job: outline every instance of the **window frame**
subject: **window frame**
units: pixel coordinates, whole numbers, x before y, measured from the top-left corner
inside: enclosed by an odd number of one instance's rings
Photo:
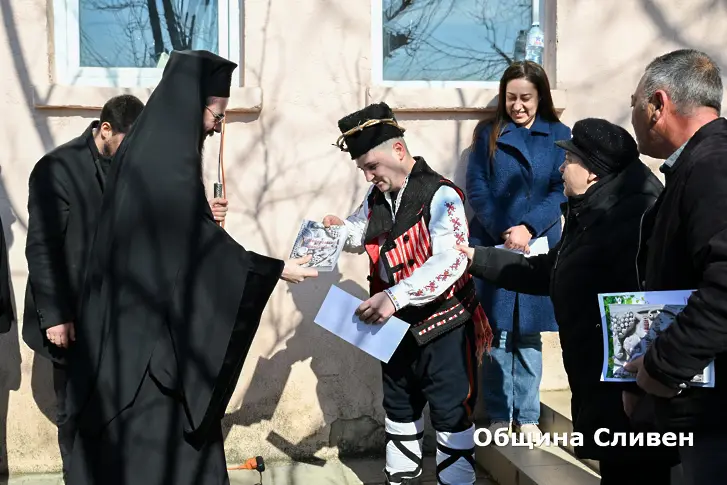
[[[155,86],[161,78],[164,68],[137,68],[119,67],[109,68],[80,66],[80,23],[79,18],[80,0],[53,0],[53,22],[55,83],[65,85],[104,87],[146,88]],[[243,39],[241,35],[241,11],[240,0],[218,0],[219,55],[234,62],[240,64]],[[233,72],[232,87],[239,86],[240,72],[239,68]]]
[[[396,87],[409,88],[453,88],[499,89],[499,81],[468,81],[458,80],[436,81],[412,80],[384,80],[383,75],[383,0],[371,0],[371,57],[372,61],[371,70],[372,83],[376,86],[392,88]],[[554,11],[557,0],[542,0],[544,5],[539,9],[540,26],[545,35],[545,48],[543,54],[543,66],[551,82],[551,88],[555,87],[555,74],[552,64],[555,47],[551,40],[557,25],[551,20],[555,18]]]

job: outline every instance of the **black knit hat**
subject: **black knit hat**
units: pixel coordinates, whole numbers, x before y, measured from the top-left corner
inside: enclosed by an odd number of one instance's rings
[[[395,138],[402,137],[405,130],[399,126],[391,109],[386,103],[372,104],[343,118],[338,121],[338,126],[342,134],[335,144],[343,151],[349,152],[352,159],[356,159],[387,140]]]
[[[623,128],[604,119],[588,118],[576,122],[573,127],[571,140],[554,142],[560,147],[577,155],[589,170],[600,177],[619,172],[632,163],[639,160],[639,153],[636,142],[629,132]]]

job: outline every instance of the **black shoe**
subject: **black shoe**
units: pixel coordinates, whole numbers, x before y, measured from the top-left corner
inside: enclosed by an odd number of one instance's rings
[[[421,485],[421,477],[417,477],[413,478],[408,478],[402,479],[402,481],[397,483],[401,485]],[[390,482],[388,477],[386,477],[386,485],[391,485],[391,482]]]
[[[417,478],[405,479],[403,480],[401,485],[421,485],[421,478],[419,477],[415,477]]]

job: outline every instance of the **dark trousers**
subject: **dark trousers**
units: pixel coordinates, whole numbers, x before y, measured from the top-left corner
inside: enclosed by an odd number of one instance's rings
[[[54,363],[53,374],[53,381],[56,398],[56,422],[58,430],[58,442],[63,465],[63,475],[65,481],[69,470],[69,461],[71,454],[75,437],[76,430],[73,421],[67,411],[66,403],[67,391],[67,367]]]
[[[683,446],[679,448],[679,452],[682,464],[685,485],[724,485],[727,481],[727,435],[721,430],[713,431],[694,431],[692,446]]]
[[[477,394],[476,364],[477,366],[474,327],[473,322],[469,322],[421,347],[417,346],[413,336],[407,334],[388,363],[382,363],[383,379],[383,406],[387,416],[390,420],[403,423],[410,423],[420,419],[425,405],[429,404],[432,427],[439,432],[460,432],[466,430],[473,425],[471,418]]]
[[[601,485],[670,485],[671,481],[671,467],[655,461],[642,461],[636,462],[614,461],[603,460],[599,462],[601,478]]]

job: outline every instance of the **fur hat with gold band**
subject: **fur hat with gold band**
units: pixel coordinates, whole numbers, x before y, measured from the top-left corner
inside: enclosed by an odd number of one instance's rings
[[[349,152],[351,158],[355,160],[380,144],[390,139],[402,137],[405,129],[399,126],[391,109],[385,102],[372,104],[343,118],[338,121],[338,126],[342,134],[335,144],[343,151]]]

